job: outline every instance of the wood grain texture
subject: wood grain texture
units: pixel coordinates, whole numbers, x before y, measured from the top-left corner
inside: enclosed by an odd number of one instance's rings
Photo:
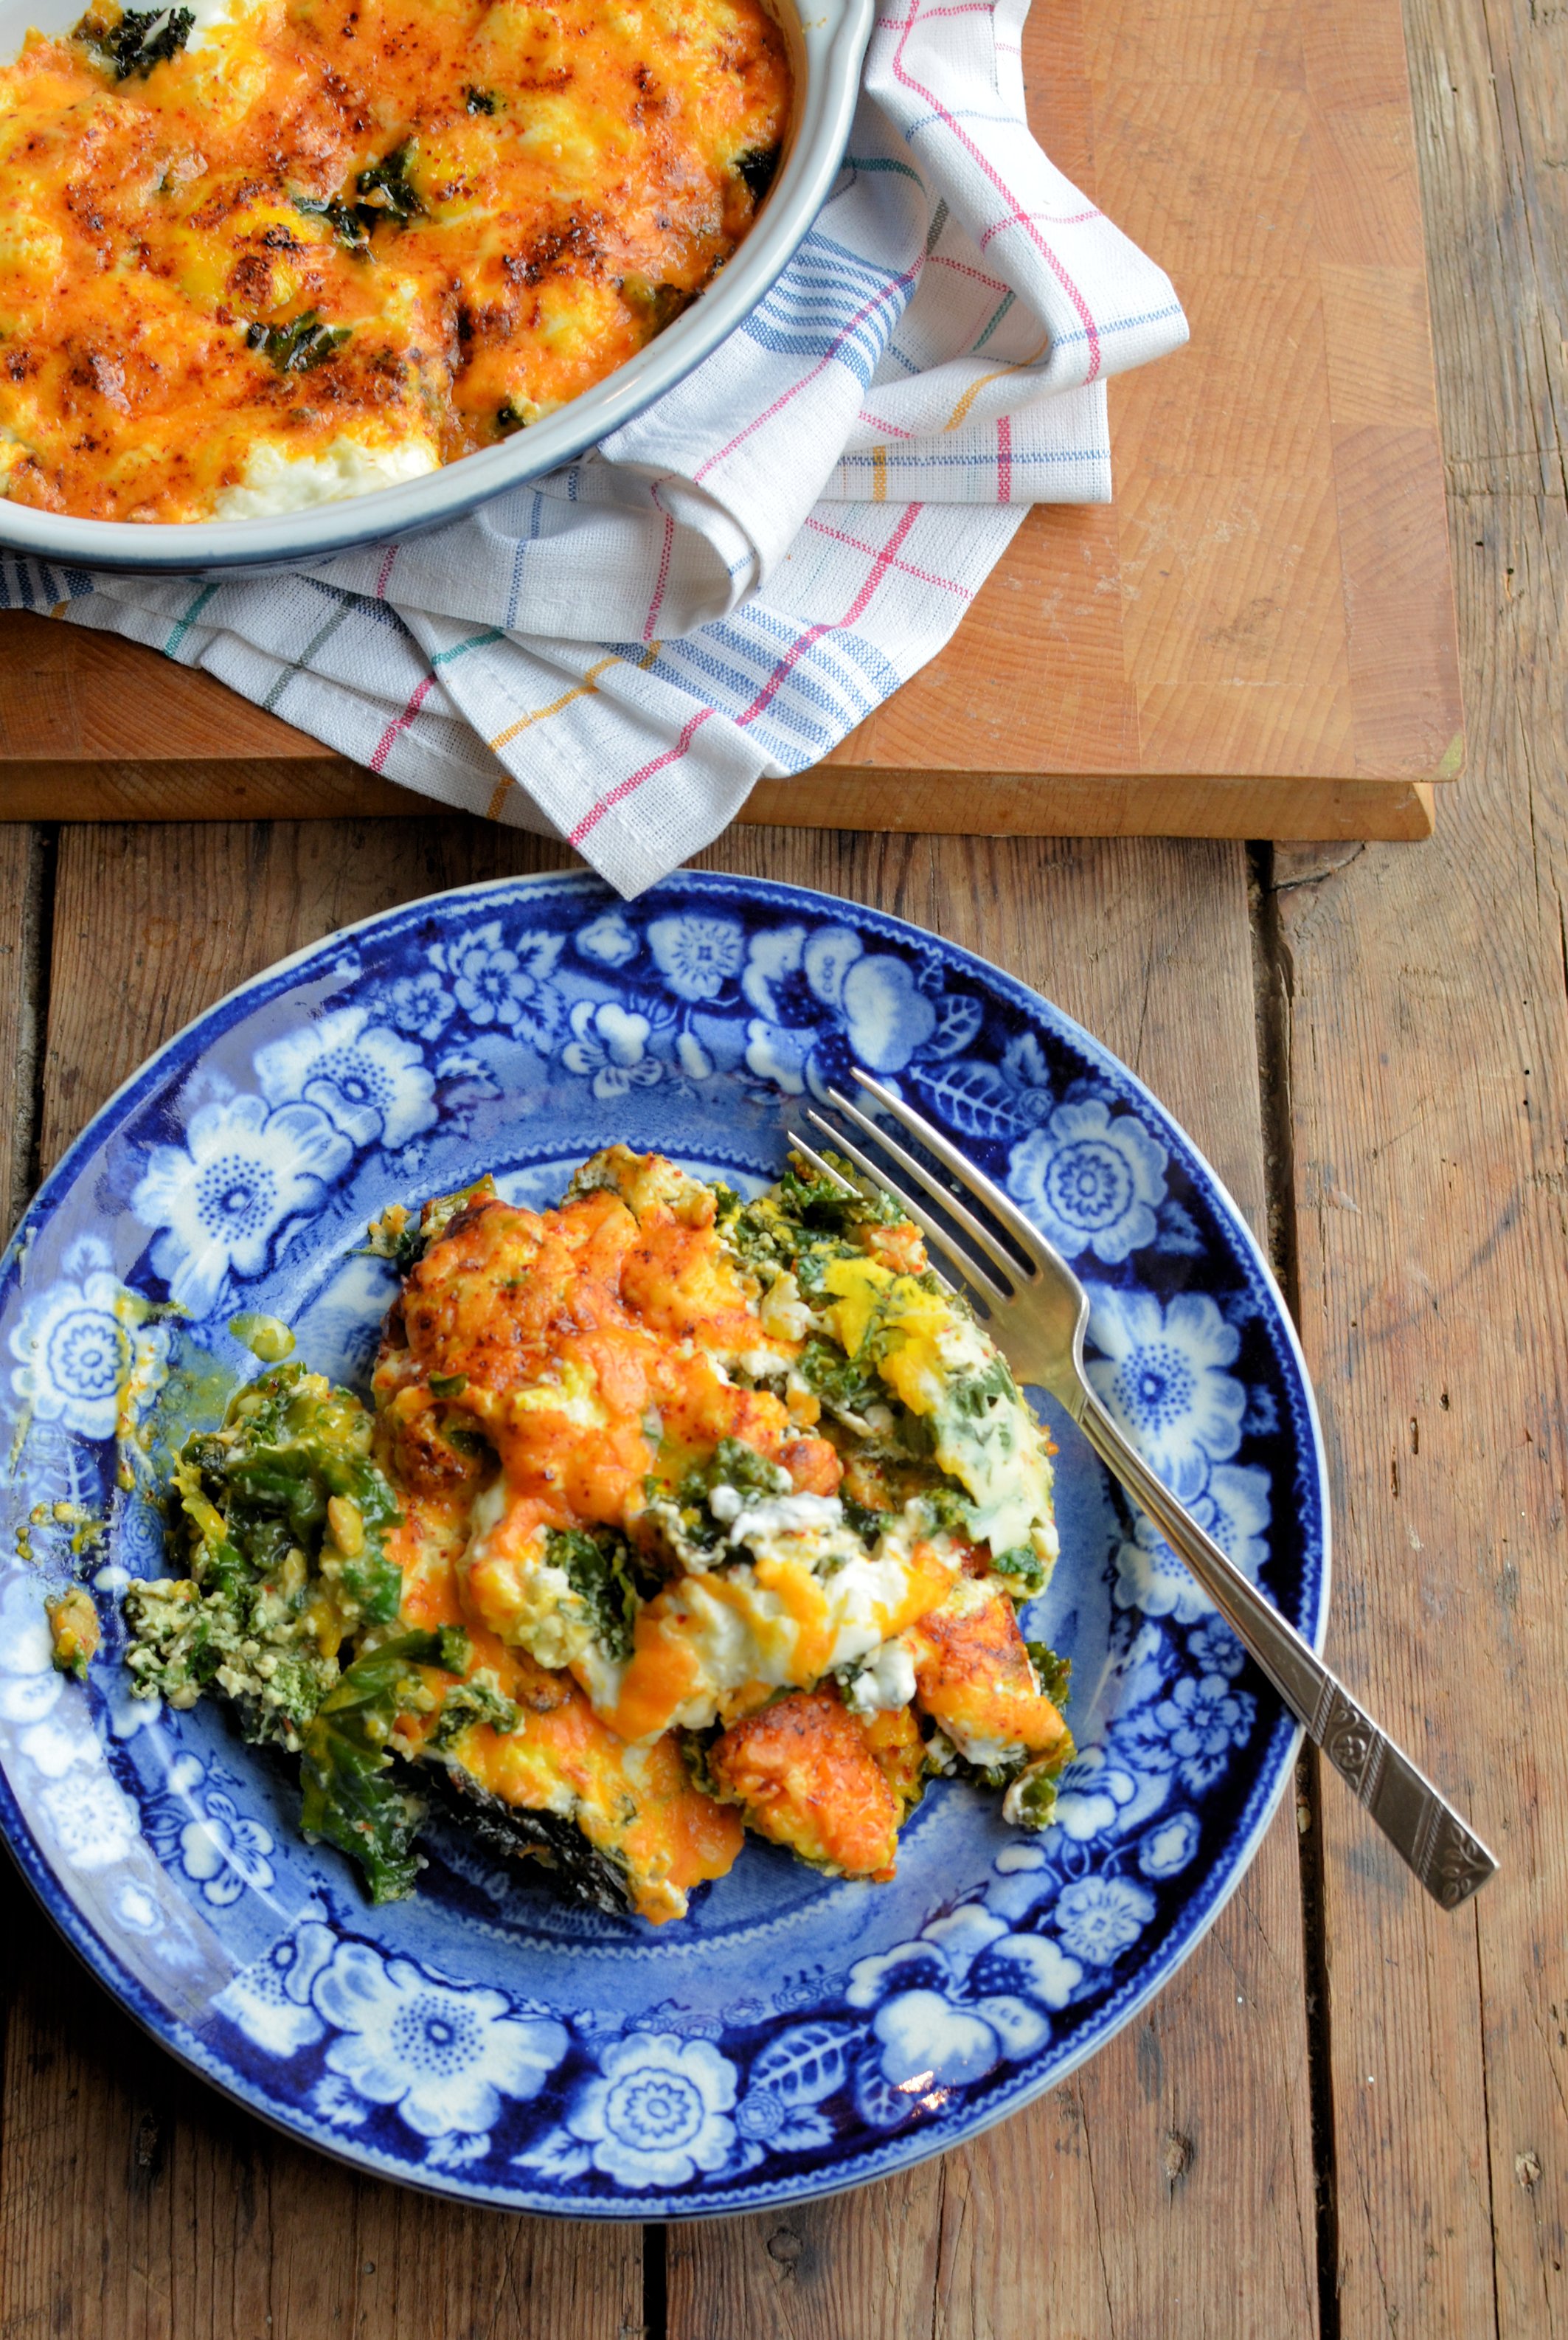
[[[62,2332],[75,2340],[314,2340],[338,2331],[385,2340],[409,2333],[626,2340],[642,2327],[640,2233],[465,2211],[358,2177],[285,2141],[186,2075],[140,2034],[67,1953],[7,1867],[3,1884],[10,1984],[0,2150],[0,2332]],[[102,1100],[163,1038],[232,986],[280,956],[399,898],[538,860],[531,840],[468,822],[443,824],[66,830],[55,885],[40,1152],[45,1170]],[[0,834],[0,953],[19,926],[4,857],[26,851],[25,831]],[[0,1028],[9,1038],[23,1028],[0,954]]]
[[[742,826],[825,827],[931,834],[1326,838],[1419,839],[1433,830],[1434,784],[1314,778],[1137,774],[1057,776],[882,771],[862,775],[849,805],[831,768],[820,765],[793,778],[759,781],[737,818]],[[78,822],[335,819],[375,815],[429,819],[431,800],[336,759],[271,760],[0,765],[0,821]]]
[[[1286,1002],[1302,1332],[1324,1409],[1339,1528],[1331,1659],[1474,1817],[1503,1858],[1499,1876],[1457,1921],[1431,1911],[1332,1783],[1322,1794],[1328,2035],[1341,2331],[1419,2340],[1540,2340],[1568,2328],[1568,1740],[1563,1729],[1568,1212],[1568,737],[1561,684],[1568,652],[1568,542],[1563,400],[1568,389],[1568,18],[1559,7],[1418,0],[1409,18],[1472,758],[1456,815],[1423,854],[1297,850],[1275,856],[1280,983]]]
[[[1425,833],[1412,786],[1454,776],[1463,745],[1417,188],[1397,0],[1040,1],[1023,35],[1032,118],[1048,149],[1173,275],[1194,325],[1188,351],[1110,385],[1119,500],[1109,510],[1035,509],[947,648],[802,780],[764,784],[752,819],[1022,833],[1409,837]],[[143,817],[162,776],[179,815],[399,809],[399,794],[200,675],[106,635],[0,617],[0,817]],[[270,769],[283,796],[258,803]]]
[[[1257,2307],[1259,2329],[1302,2330],[1313,2323],[1310,2149],[1295,1835],[1286,1817],[1215,1931],[1151,2015],[1067,2089],[959,2157],[866,2193],[784,2217],[672,2230],[668,2335],[815,2333],[833,2340],[1139,2330],[1178,2293],[1191,2334],[1223,2333],[1237,2296]],[[20,1966],[8,2024],[4,2160],[0,2162],[0,2330],[32,2324],[60,2301],[71,2333],[218,2336],[274,2316],[273,2334],[404,2328],[605,2340],[637,2325],[635,2239],[453,2212],[349,2176],[273,2137],[144,2046],[29,1910],[12,1928]],[[753,829],[728,838],[708,861],[831,887],[936,927],[1047,986],[1164,1089],[1256,1221],[1264,1205],[1243,865],[1238,848],[833,838]],[[290,947],[396,899],[558,858],[555,849],[474,821],[157,827],[64,831],[58,875],[41,1153],[53,1161],[102,1095],[213,994]],[[87,979],[107,953],[128,972],[121,1000]],[[1024,2235],[1005,2211],[1023,2189],[1041,2210]],[[248,929],[232,919],[235,901],[253,906]]]
[[[28,1192],[33,1142],[38,1029],[35,977],[40,920],[44,915],[52,872],[46,868],[40,839],[25,827],[0,828],[0,1207],[5,1210],[7,1233],[25,1205]]]
[[[1287,1810],[1215,1930],[1154,2008],[1059,2091],[960,2152],[865,2194],[805,2209],[670,2230],[668,2340],[1077,2340],[1179,2330],[1185,2340],[1306,2332],[1315,2325],[1316,2240],[1296,1832]],[[735,833],[705,859],[851,894],[922,923],[1006,966],[1080,1018],[1149,1082],[1184,1122],[1260,1230],[1266,1209],[1245,870],[1239,848],[1212,845],[879,842]]]

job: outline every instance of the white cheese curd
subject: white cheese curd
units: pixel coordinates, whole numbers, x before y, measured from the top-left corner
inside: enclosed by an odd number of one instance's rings
[[[952,1718],[948,1718],[944,1726],[950,1740],[966,1760],[980,1768],[986,1769],[1020,1760],[1026,1751],[1021,1742],[976,1737],[967,1734]]]
[[[813,1326],[812,1312],[802,1298],[794,1273],[785,1270],[776,1275],[758,1305],[757,1314],[764,1331],[774,1338],[793,1342],[804,1341]]]
[[[439,468],[439,458],[429,441],[417,437],[371,446],[344,434],[318,453],[290,455],[274,441],[261,440],[253,446],[242,484],[221,491],[213,503],[213,516],[221,521],[277,516],[367,493],[419,478]]]
[[[731,1522],[729,1539],[732,1547],[745,1543],[758,1550],[758,1539],[801,1535],[814,1530],[833,1531],[843,1524],[843,1506],[838,1498],[802,1492],[770,1497],[746,1505],[735,1489],[722,1485],[715,1489],[709,1504],[716,1518]],[[718,1508],[721,1499],[727,1499],[722,1511]]]
[[[854,1672],[846,1677],[843,1686],[843,1701],[852,1712],[863,1716],[909,1706],[916,1692],[916,1676],[912,1655],[902,1637],[881,1644]]]
[[[740,1501],[732,1488],[715,1488],[709,1500],[716,1516],[730,1518],[728,1543],[732,1550],[747,1552],[760,1561],[794,1561],[820,1572],[836,1571],[863,1559],[865,1548],[859,1535],[844,1523],[841,1500],[801,1492],[752,1502],[735,1511],[718,1512],[716,1499],[722,1495]],[[902,1565],[908,1559],[908,1539],[900,1522],[900,1541],[891,1544],[886,1535],[878,1541],[879,1557],[897,1556]]]
[[[911,1562],[907,1537],[896,1532],[883,1537],[871,1555],[863,1547],[812,1587],[813,1598],[804,1601],[798,1574],[785,1596],[759,1582],[754,1568],[744,1562],[714,1575],[683,1578],[660,1595],[655,1608],[661,1637],[688,1652],[695,1661],[695,1675],[685,1700],[662,1719],[652,1738],[669,1726],[701,1730],[721,1718],[726,1696],[750,1683],[774,1689],[803,1687],[860,1663],[888,1646],[887,1630],[908,1598]],[[574,1663],[574,1671],[598,1712],[614,1713],[626,1671],[590,1645]],[[803,1634],[809,1634],[814,1657],[808,1671],[798,1661]]]

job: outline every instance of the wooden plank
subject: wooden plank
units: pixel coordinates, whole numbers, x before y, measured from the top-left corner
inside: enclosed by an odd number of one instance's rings
[[[1302,1328],[1325,1413],[1340,1529],[1332,1657],[1474,1817],[1503,1857],[1500,1875],[1457,1920],[1432,1912],[1331,1782],[1322,1790],[1329,2035],[1342,2331],[1539,2340],[1568,2328],[1568,1992],[1563,1970],[1568,1839],[1568,1750],[1563,1728],[1565,1414],[1564,1133],[1568,1126],[1568,738],[1560,684],[1568,655],[1568,512],[1564,507],[1568,204],[1561,164],[1568,132],[1568,22],[1524,0],[1476,11],[1458,0],[1415,0],[1409,15],[1472,759],[1467,788],[1426,853],[1280,851],[1275,860],[1282,993],[1287,1010]]]
[[[851,791],[832,765],[821,765],[794,778],[759,781],[737,818],[741,824],[979,835],[1107,836],[1421,839],[1432,832],[1435,790],[1431,783],[1301,778],[1195,778],[1189,775],[1034,776],[885,771],[862,777]],[[425,819],[431,816],[431,800],[338,759],[276,761],[0,766],[0,821],[330,819],[372,815]]]
[[[971,2146],[893,2182],[808,2209],[670,2230],[668,2340],[1096,2340],[1117,2334],[1297,2334],[1316,2329],[1316,2245],[1296,1832],[1287,1809],[1214,1932],[1153,2009],[1063,2087]],[[1214,845],[945,843],[732,833],[705,861],[833,888],[923,922],[1006,965],[1080,1017],[1152,1083],[1205,1148],[1256,1225],[1262,1225],[1265,1197],[1244,862],[1238,848]]]
[[[592,2227],[460,2209],[351,2175],[274,2134],[181,2071],[85,1977],[9,1870],[1,1887],[13,1979],[6,2033],[0,2182],[0,2330],[68,2332],[74,2340],[233,2340],[233,2335],[468,2334],[621,2340],[643,2327],[640,2235],[636,2226]],[[42,1135],[46,1167],[103,1097],[163,1036],[231,985],[284,953],[401,897],[540,860],[532,840],[473,823],[66,830],[60,844]],[[7,878],[28,841],[20,829],[0,835],[0,949],[17,928]],[[21,1028],[8,961],[0,955],[0,1022],[7,1063]]]
[[[1453,776],[1463,750],[1415,168],[1397,0],[1041,0],[1023,33],[1032,119],[1066,169],[1170,270],[1192,316],[1192,348],[1110,386],[1119,500],[1113,509],[1032,511],[949,646],[807,776],[759,789],[751,819],[1031,833],[1411,837],[1425,831],[1412,785]],[[61,818],[138,816],[161,789],[190,817],[306,809],[396,811],[399,794],[210,681],[110,637],[0,617],[0,808],[29,818],[56,788]]]
[[[7,1234],[26,1201],[34,1132],[38,1038],[36,1003],[41,922],[49,879],[40,842],[25,827],[0,828],[0,1035],[4,1036],[0,1076],[0,1209],[4,1209]]]

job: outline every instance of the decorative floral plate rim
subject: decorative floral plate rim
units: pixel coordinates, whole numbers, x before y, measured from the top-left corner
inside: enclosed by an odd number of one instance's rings
[[[36,1621],[5,1604],[59,1578],[61,1542],[0,1577],[0,1825],[31,1888],[98,1978],[179,2059],[287,2135],[399,2183],[518,2210],[637,2218],[716,2215],[846,2190],[975,2137],[1073,2071],[1172,1978],[1241,1881],[1286,1789],[1299,1739],[1150,1536],[1126,1517],[1103,1527],[1102,1621],[1109,1639],[1058,1829],[985,1847],[960,1888],[881,1929],[864,1889],[823,1883],[684,1938],[567,1943],[537,1911],[495,1925],[452,1854],[453,1953],[495,1940],[495,1971],[468,1979],[442,1961],[432,1914],[390,1938],[334,1873],[303,1894],[290,1872],[312,1857],[258,1818],[251,1755],[181,1735],[186,1716],[139,1731],[105,1676],[89,1694],[40,1670]],[[155,1387],[176,1334],[128,1325],[145,1286],[182,1294],[210,1330],[246,1285],[260,1297],[301,1270],[311,1225],[362,1195],[361,1175],[419,1184],[414,1155],[508,1096],[506,1064],[540,1067],[516,1100],[557,1099],[648,1145],[648,1108],[685,1115],[685,1149],[760,1170],[788,1105],[867,1055],[994,1166],[1094,1285],[1100,1393],[1146,1413],[1164,1468],[1249,1569],[1284,1569],[1295,1620],[1320,1644],[1330,1600],[1325,1453],[1305,1362],[1263,1252],[1222,1183],[1144,1084],[1071,1017],[979,956],[885,913],[781,882],[684,870],[628,906],[585,872],[484,881],[384,911],[292,954],[218,999],[121,1085],[48,1176],[0,1261],[0,1349],[22,1409],[12,1452],[13,1511],[35,1482],[81,1493],[87,1453],[115,1454],[94,1370],[93,1324]],[[259,1130],[284,1166],[296,1216],[199,1248],[202,1165],[239,1161]],[[838,1958],[720,2008],[695,2004],[696,1968],[796,1954],[814,1925]],[[563,1998],[563,1973],[635,2002],[647,1971],[672,1995],[616,2016]],[[941,1788],[916,1816],[933,1877],[975,1815],[943,1825]],[[25,1275],[74,1203],[82,1220],[42,1293]],[[213,1063],[257,1019],[253,1096]],[[127,1214],[153,1235],[127,1265],[104,1239]],[[134,1542],[132,1496],[113,1513],[105,1580]],[[1294,1469],[1294,1498],[1272,1512],[1260,1453]],[[153,1102],[184,1148],[128,1137]],[[517,1988],[528,1961],[557,1983],[542,1998]],[[267,1011],[291,1002],[296,1028],[268,1037]],[[1095,1492],[1063,1445],[1064,1486]],[[1208,1287],[1222,1266],[1238,1284],[1221,1309]],[[416,2026],[423,2063],[387,2045]],[[64,1807],[108,1815],[95,1838]],[[1254,1385],[1228,1369],[1263,1359]]]

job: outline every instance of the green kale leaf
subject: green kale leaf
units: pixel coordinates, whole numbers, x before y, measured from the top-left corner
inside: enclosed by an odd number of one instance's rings
[[[760,204],[769,190],[776,174],[782,154],[782,146],[776,144],[769,147],[749,149],[737,157],[733,166],[737,175],[744,181],[756,203]]]
[[[73,35],[88,46],[121,83],[133,75],[146,77],[157,64],[172,58],[185,47],[196,22],[192,9],[183,6],[175,8],[156,7],[146,11],[125,10],[111,24],[91,10],[75,25]]]
[[[356,187],[361,202],[354,208],[368,229],[385,220],[402,226],[425,214],[426,206],[407,176],[416,151],[412,142],[407,142],[357,175]]]
[[[350,337],[352,328],[329,326],[312,308],[285,323],[271,325],[254,322],[247,327],[245,337],[247,346],[265,356],[280,374],[296,374],[308,372],[331,360]]]
[[[410,1632],[388,1641],[349,1665],[301,1734],[302,1828],[309,1836],[327,1840],[360,1865],[375,1904],[403,1898],[413,1889],[419,1865],[412,1846],[423,1817],[422,1804],[391,1778],[392,1760],[386,1744],[399,1710],[420,1687],[418,1667],[440,1663],[441,1643],[438,1634]]]
[[[1029,1598],[1043,1590],[1047,1577],[1047,1565],[1031,1545],[1024,1544],[992,1556],[991,1573],[1005,1579],[1016,1597]]]
[[[808,1341],[797,1363],[797,1369],[809,1388],[825,1404],[837,1411],[863,1414],[868,1405],[886,1402],[887,1393],[875,1375],[867,1373],[860,1364],[830,1342],[815,1337]]]
[[[474,1723],[488,1723],[498,1733],[508,1734],[518,1730],[522,1710],[498,1689],[492,1677],[480,1673],[449,1689],[442,1699],[439,1715],[427,1744],[434,1750],[443,1750]]]
[[[639,1601],[629,1550],[624,1540],[611,1531],[549,1530],[547,1538],[547,1564],[561,1569],[593,1618],[595,1636],[606,1655],[618,1663],[630,1656]]]
[[[730,1436],[720,1440],[710,1461],[690,1477],[701,1477],[705,1493],[721,1484],[731,1487],[743,1495],[776,1496],[789,1493],[794,1486],[788,1472],[746,1443]]]
[[[621,299],[645,326],[650,339],[663,332],[691,302],[695,295],[686,289],[669,283],[656,282],[634,274],[627,274],[620,280]]]
[[[319,199],[297,195],[292,198],[296,209],[306,216],[324,218],[337,240],[347,249],[360,255],[368,254],[370,248],[370,231],[359,213],[359,208],[336,199]]]
[[[1028,1641],[1026,1647],[1042,1693],[1060,1711],[1064,1711],[1070,1691],[1072,1661],[1058,1656],[1044,1641]]]

